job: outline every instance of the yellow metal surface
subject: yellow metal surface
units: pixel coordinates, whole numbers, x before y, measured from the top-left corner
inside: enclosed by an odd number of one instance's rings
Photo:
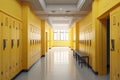
[[[120,49],[120,44],[119,46],[120,38],[120,33],[119,32],[120,28],[120,24],[119,26],[120,22],[120,14],[119,16],[120,12],[120,7],[116,9],[111,12],[110,17],[111,21],[110,22],[110,49],[111,47],[110,56],[110,68],[111,66],[110,71],[110,80],[120,80],[120,76],[119,78],[120,72],[120,68],[119,70],[120,66],[120,60],[119,62],[120,55],[120,51],[119,53]],[[112,41],[113,39],[114,43],[113,45]],[[114,50],[113,48],[114,45]]]

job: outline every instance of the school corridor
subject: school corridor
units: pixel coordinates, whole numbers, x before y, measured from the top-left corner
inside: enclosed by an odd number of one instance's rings
[[[120,0],[0,0],[0,80],[120,80]]]

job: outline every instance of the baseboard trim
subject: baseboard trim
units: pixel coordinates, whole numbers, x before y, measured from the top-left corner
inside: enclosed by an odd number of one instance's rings
[[[23,72],[29,72],[34,65],[40,60],[40,58],[32,65],[31,66],[29,69],[23,69],[19,72],[17,72],[19,73],[14,76],[16,77],[14,77],[10,80],[15,80],[15,78],[16,78]]]
[[[92,67],[89,65],[89,67],[94,74],[97,75],[98,75],[98,72],[94,71]]]
[[[15,78],[16,78],[22,73],[22,69],[18,74],[14,75],[16,76],[11,79],[11,80],[15,80]]]

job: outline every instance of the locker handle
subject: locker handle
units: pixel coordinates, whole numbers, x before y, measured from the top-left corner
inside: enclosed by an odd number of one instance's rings
[[[18,64],[19,63],[16,63],[16,67]]]
[[[118,73],[118,79],[120,75]]]
[[[14,46],[14,40],[12,38],[11,43],[11,48],[15,47]]]
[[[17,47],[19,47],[19,40],[17,40]]]
[[[3,26],[3,22],[2,21],[1,26]]]
[[[32,45],[32,40],[30,40],[30,45]]]
[[[6,39],[4,39],[3,42],[3,50],[5,50],[6,46]]]
[[[1,75],[3,75],[3,72],[1,72]]]
[[[34,39],[33,41],[33,46],[34,44]]]
[[[9,68],[11,71],[11,66]]]
[[[111,51],[114,51],[115,47],[115,40],[113,39],[111,39]]]
[[[91,39],[89,44],[90,44],[91,47]]]
[[[118,28],[120,24],[118,21]]]

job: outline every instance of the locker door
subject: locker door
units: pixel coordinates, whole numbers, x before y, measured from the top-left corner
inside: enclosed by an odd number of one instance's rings
[[[22,23],[19,24],[19,29],[20,41],[19,40],[20,48],[20,57],[19,55],[20,63],[19,61],[20,66],[20,70],[22,70],[22,61],[23,63],[22,56]]]
[[[120,43],[119,46],[117,57],[117,65],[118,63],[117,72],[117,77],[118,79],[116,80],[120,80],[120,58],[119,60],[120,56]],[[118,31],[120,31],[120,14],[119,16],[120,12],[120,8],[119,7],[118,18],[118,24],[117,22],[118,27]],[[120,32],[118,32],[118,42],[120,42]]]
[[[110,56],[110,68],[111,66],[110,71],[110,80],[119,80],[117,76],[118,76],[118,62],[119,58],[118,60],[119,46],[120,46],[119,43],[119,34],[118,36],[119,32],[119,27],[118,26],[119,16],[118,18],[119,15],[118,10],[116,11],[112,13],[111,12],[110,19],[111,19],[110,24],[111,25],[110,28],[110,49],[111,47]]]
[[[2,17],[2,25],[3,23],[2,28],[2,54],[3,52],[2,57],[2,62],[3,66],[2,67],[3,71],[2,75],[3,73],[3,80],[9,80],[9,49],[10,51],[9,46],[10,45],[9,38],[9,30],[10,30],[8,26],[8,21],[9,17],[8,16],[3,14]]]
[[[3,61],[3,34],[2,36],[3,32],[3,14],[2,12],[0,17],[2,18],[0,18],[1,22],[0,26],[1,28],[1,39],[0,37],[1,43],[1,63],[2,65],[0,66],[1,68],[1,74],[0,72],[1,76],[1,80],[3,80],[4,76],[3,78],[4,73],[3,75],[4,72],[3,71],[3,64],[4,66]]]
[[[1,25],[1,12],[0,14],[0,65],[1,65],[0,68],[0,80],[1,80],[1,76],[2,78],[1,74],[2,70],[1,69],[2,63],[1,63],[2,61],[1,57],[2,59],[2,45],[1,47],[2,43],[2,39],[1,35],[2,37]]]
[[[13,49],[13,55],[14,53],[13,59],[14,65],[13,63],[14,71],[14,75],[13,75],[14,77],[17,73],[17,69],[16,64],[17,66],[17,60],[16,62],[17,58],[16,51],[17,51],[17,47],[15,46],[17,46],[16,41],[17,37],[16,39],[16,28],[17,24],[16,26],[16,20],[14,18],[14,21],[13,32],[12,31],[13,35],[14,44]]]
[[[8,54],[7,52],[8,57],[7,55],[8,59],[7,57],[8,62],[8,66],[7,64],[8,68],[7,75],[8,75],[8,79],[10,80],[11,78],[9,77],[11,77],[10,73],[11,69],[11,65],[10,62],[11,58],[10,47],[10,36],[11,24],[11,17],[8,17],[8,22],[7,20],[8,24],[7,22],[8,26],[7,24],[8,30],[8,35],[7,33],[8,41],[8,52],[7,50]]]
[[[19,24],[17,20],[16,22],[16,73],[20,72],[19,71],[19,58],[20,54],[19,56],[20,52],[20,50],[19,52],[20,48],[19,43],[20,38],[19,33]]]
[[[11,41],[10,39],[11,43],[11,47],[9,48],[11,48],[10,53],[11,51],[11,69],[12,73],[11,71],[11,77],[14,77],[15,75],[15,62],[14,58],[16,57],[14,51],[15,41],[14,36],[15,32],[14,34],[15,25],[15,22],[13,18],[11,21],[11,34],[10,32],[11,36]]]
[[[14,64],[15,68],[14,66],[15,70],[15,74],[13,75],[15,75],[19,72],[17,71],[18,63],[18,54],[17,49],[18,51],[17,46],[17,33],[16,35],[18,26],[17,23],[17,21],[15,19],[15,24],[14,31],[12,32],[16,33],[14,35],[14,44],[15,44],[13,48],[14,50],[14,57],[15,55],[14,59],[15,63]]]
[[[11,80],[12,77],[12,71],[13,73],[12,68],[12,59],[11,55],[12,57],[11,48],[11,34],[12,30],[11,32],[12,24],[12,18],[10,16],[9,21],[9,26],[10,30],[9,34],[10,38],[9,37],[10,42],[10,46],[8,47],[10,47],[9,58],[9,76]]]

